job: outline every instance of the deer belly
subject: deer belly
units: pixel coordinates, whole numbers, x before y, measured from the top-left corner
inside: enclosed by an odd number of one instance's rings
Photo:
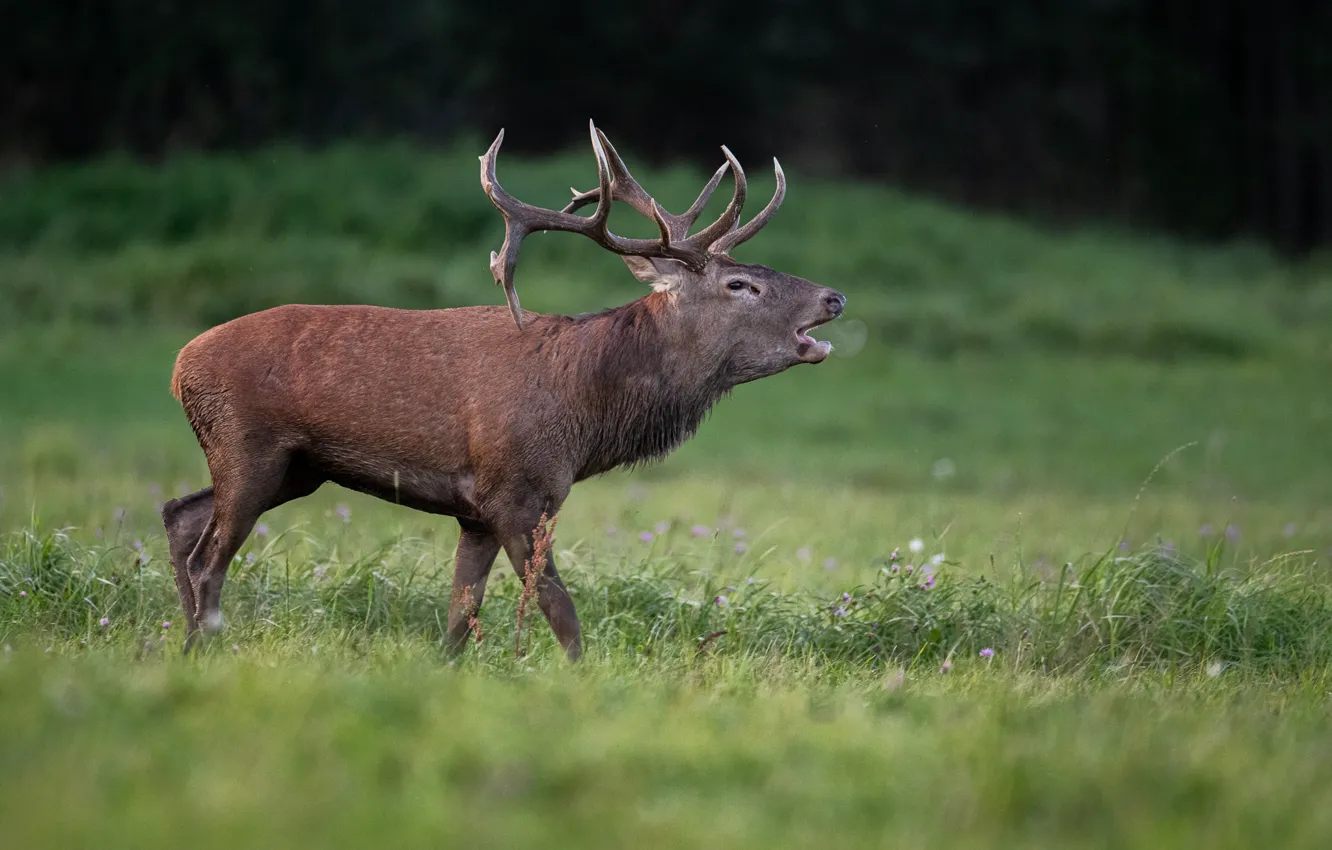
[[[341,486],[397,504],[426,512],[479,520],[475,499],[475,475],[467,468],[425,467],[418,464],[407,464],[389,456],[369,456],[362,452],[353,456],[327,451],[313,461],[331,481]]]

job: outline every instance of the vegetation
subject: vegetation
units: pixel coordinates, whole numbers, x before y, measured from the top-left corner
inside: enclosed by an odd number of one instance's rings
[[[166,385],[176,349],[205,326],[273,303],[358,301],[420,308],[503,301],[484,268],[502,233],[479,189],[473,148],[430,155],[404,147],[352,147],[175,160],[153,170],[114,160],[36,173],[8,186],[0,217],[0,459],[0,819],[15,846],[259,846],[542,842],[568,846],[803,846],[829,839],[851,846],[1327,846],[1332,823],[1320,802],[1332,788],[1326,718],[1332,669],[1331,407],[1325,390],[1332,283],[1317,265],[1286,266],[1251,248],[1207,249],[1100,232],[1051,234],[898,195],[792,178],[787,207],[743,255],[834,285],[849,295],[848,316],[827,328],[836,356],[739,389],[665,464],[579,484],[559,520],[555,552],[585,625],[585,663],[568,666],[539,614],[516,621],[521,585],[500,557],[480,619],[482,639],[454,662],[439,649],[456,526],[333,487],[268,514],[231,569],[224,606],[228,629],[196,657],[180,657],[180,619],[157,506],[207,481],[201,454]],[[573,313],[627,301],[640,291],[617,261],[574,237],[532,238],[518,274],[525,307]],[[506,185],[519,196],[552,205],[591,174],[589,155],[501,163]],[[640,169],[668,208],[690,201],[701,174]],[[652,226],[617,210],[617,229],[645,235]]]

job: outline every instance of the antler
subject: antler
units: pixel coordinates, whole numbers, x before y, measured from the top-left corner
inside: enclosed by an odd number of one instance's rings
[[[574,189],[574,199],[560,212],[532,206],[513,198],[500,186],[496,177],[496,158],[504,136],[503,129],[481,159],[481,186],[506,222],[505,238],[499,252],[491,252],[490,268],[498,286],[502,285],[516,325],[522,329],[520,304],[514,284],[514,273],[522,240],[533,231],[557,231],[581,233],[614,254],[676,259],[700,270],[710,256],[721,255],[756,234],[772,217],[784,197],[785,179],[776,159],[777,192],[764,210],[744,227],[737,227],[748,186],[741,165],[725,146],[721,147],[728,161],[717,170],[689,209],[681,215],[668,214],[635,180],[606,136],[589,120],[589,130],[598,170],[599,187],[583,194]],[[661,235],[659,239],[636,239],[617,236],[606,227],[612,201],[621,200],[655,222]],[[734,171],[736,183],[733,198],[719,218],[692,237],[687,235],[729,167]],[[572,212],[594,201],[597,207],[590,217],[575,216]]]

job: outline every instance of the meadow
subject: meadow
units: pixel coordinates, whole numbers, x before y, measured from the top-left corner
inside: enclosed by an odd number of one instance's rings
[[[558,520],[554,550],[584,624],[585,661],[568,665],[539,614],[518,624],[519,583],[501,554],[480,619],[482,637],[455,661],[440,650],[457,525],[330,486],[269,514],[233,564],[224,599],[227,631],[187,659],[158,510],[162,500],[206,484],[204,459],[167,385],[176,350],[203,328],[280,303],[368,303],[424,308],[504,302],[485,269],[503,226],[478,185],[475,143],[433,153],[390,144],[174,158],[153,167],[120,159],[9,176],[0,187],[0,815],[8,846],[508,846],[533,840],[556,846],[918,846],[1013,847],[1326,846],[1332,838],[1329,695],[1332,678],[1332,333],[1332,272],[1320,258],[1284,263],[1254,245],[1202,246],[1103,228],[1035,226],[878,189],[792,176],[783,211],[739,256],[838,287],[849,297],[846,317],[820,330],[836,345],[830,360],[738,388],[665,463],[578,484]],[[525,308],[573,314],[629,301],[642,290],[617,259],[575,236],[542,235],[526,243],[517,280]],[[501,155],[500,178],[518,198],[554,207],[594,175],[588,154],[536,161]],[[671,210],[691,201],[704,174],[640,165],[625,151],[639,179]],[[649,236],[651,225],[617,209],[614,228]],[[766,197],[772,177],[750,166],[751,196]]]

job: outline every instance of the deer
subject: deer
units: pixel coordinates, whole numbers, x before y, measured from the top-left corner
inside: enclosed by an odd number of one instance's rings
[[[599,186],[574,196],[562,210],[539,208],[515,199],[502,188],[495,173],[503,129],[480,160],[481,187],[505,221],[505,240],[489,261],[496,286],[502,286],[510,315],[499,305],[406,309],[367,305],[282,305],[234,318],[200,333],[178,352],[169,385],[203,450],[211,483],[199,491],[164,502],[161,514],[186,627],[184,651],[222,629],[221,598],[228,567],[263,513],[307,496],[327,482],[422,512],[454,518],[460,526],[444,645],[453,656],[462,651],[484,598],[488,577],[501,548],[521,580],[537,568],[537,604],[570,662],[583,656],[581,626],[571,597],[549,550],[540,564],[529,566],[537,525],[560,510],[574,484],[606,472],[662,459],[695,434],[709,410],[736,386],[827,359],[832,345],[808,332],[842,315],[847,298],[837,290],[765,266],[734,261],[728,254],[766,226],[785,199],[786,177],[775,157],[775,195],[751,221],[739,224],[748,186],[740,163],[724,145],[725,160],[684,214],[667,213],[637,182],[605,134],[589,120]],[[574,317],[522,310],[513,279],[523,238],[542,231],[580,234],[622,259],[631,274],[651,290],[631,303]],[[656,238],[627,238],[608,230],[608,216],[616,200],[655,222]],[[688,234],[728,170],[735,180],[732,198],[718,219]],[[595,203],[591,216],[575,212]]]

